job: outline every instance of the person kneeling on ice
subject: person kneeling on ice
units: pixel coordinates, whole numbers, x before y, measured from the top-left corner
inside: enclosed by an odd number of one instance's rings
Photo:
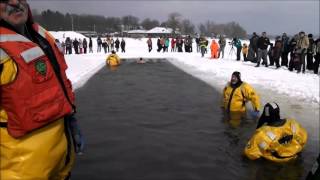
[[[297,158],[297,154],[302,151],[307,141],[307,132],[296,120],[292,119],[280,119],[280,110],[279,106],[275,103],[267,103],[264,107],[263,113],[259,119],[256,131],[252,138],[250,139],[245,148],[244,153],[249,159],[254,160],[262,157],[268,160],[276,162],[286,162],[293,159]]]
[[[120,65],[120,59],[119,57],[113,49],[111,53],[107,58],[106,61],[107,61],[107,65],[110,66],[116,66]]]
[[[253,107],[254,111],[253,113],[252,111],[252,115],[256,117],[259,115],[260,103],[259,97],[253,88],[247,83],[242,81],[240,72],[236,71],[232,73],[231,80],[225,87],[223,91],[223,102],[222,107],[229,113],[241,113],[245,114],[246,110],[246,103],[250,100]]]

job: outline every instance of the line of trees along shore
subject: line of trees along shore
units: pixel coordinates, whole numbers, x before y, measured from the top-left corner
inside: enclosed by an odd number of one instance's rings
[[[48,9],[39,13],[37,10],[32,10],[33,15],[36,22],[38,22],[47,29],[53,31],[68,31],[72,30],[77,31],[95,31],[98,33],[108,33],[125,31],[142,28],[148,30],[158,26],[171,28],[175,31],[179,31],[182,34],[190,34],[192,35],[196,33],[207,36],[210,36],[218,34],[222,34],[228,37],[238,37],[242,38],[247,36],[245,29],[235,22],[231,22],[223,24],[218,24],[213,21],[209,20],[203,23],[198,24],[197,28],[191,21],[182,17],[181,14],[175,12],[168,15],[168,19],[164,22],[160,22],[157,20],[146,18],[141,21],[139,18],[131,15],[127,15],[122,17],[107,17],[99,15],[75,14],[70,14],[68,13],[64,14],[58,11],[53,11]]]

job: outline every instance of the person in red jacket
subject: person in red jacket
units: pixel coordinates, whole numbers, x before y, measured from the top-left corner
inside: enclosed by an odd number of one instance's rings
[[[211,59],[217,59],[218,57],[219,47],[218,43],[214,40],[213,39],[210,47],[211,49]]]
[[[74,162],[74,150],[79,153],[83,151],[83,140],[74,115],[75,111],[74,100],[74,95],[70,81],[66,75],[67,64],[66,64],[63,53],[57,46],[53,37],[44,29],[39,25],[33,22],[32,15],[26,0],[1,0],[0,6],[0,104],[0,179],[16,180],[17,179],[68,179]]]

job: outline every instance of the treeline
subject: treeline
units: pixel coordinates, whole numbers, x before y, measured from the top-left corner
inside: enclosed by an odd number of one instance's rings
[[[246,37],[246,32],[238,23],[234,22],[223,24],[217,24],[211,21],[207,21],[206,23],[199,23],[197,32],[195,25],[191,21],[187,19],[183,19],[179,13],[171,13],[166,21],[160,23],[159,21],[148,18],[145,19],[140,22],[139,18],[131,15],[120,17],[107,17],[96,15],[88,15],[68,14],[70,13],[63,14],[57,11],[53,11],[48,9],[39,13],[38,11],[34,10],[32,11],[35,21],[39,23],[46,28],[52,31],[68,31],[72,30],[77,31],[95,31],[98,33],[108,33],[125,31],[142,28],[148,30],[158,26],[167,27],[172,28],[176,33],[187,34],[194,34],[198,32],[203,35],[210,36],[218,34],[223,34],[229,37]]]

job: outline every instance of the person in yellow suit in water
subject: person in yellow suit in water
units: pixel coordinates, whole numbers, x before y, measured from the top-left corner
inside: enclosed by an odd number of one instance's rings
[[[119,56],[118,56],[114,50],[112,50],[111,54],[108,56],[106,60],[107,66],[111,67],[118,66],[121,64]]]
[[[298,153],[302,151],[307,141],[307,132],[296,120],[288,118],[289,119],[280,119],[280,110],[279,106],[275,103],[267,103],[264,107],[263,113],[260,118],[258,123],[257,128],[254,134],[247,144],[245,148],[244,153],[249,159],[254,160],[261,158],[276,162],[286,162],[293,159],[297,158]]]
[[[247,83],[242,81],[240,72],[236,71],[234,72],[233,72],[231,77],[231,81],[227,83],[227,84],[223,90],[223,93],[222,106],[225,110],[228,116],[229,123],[233,126],[238,126],[240,123],[241,118],[245,116],[246,114],[246,104],[249,100],[251,102],[254,111],[250,114],[255,117],[258,117],[259,113],[260,105],[260,100],[258,95],[254,89]]]

